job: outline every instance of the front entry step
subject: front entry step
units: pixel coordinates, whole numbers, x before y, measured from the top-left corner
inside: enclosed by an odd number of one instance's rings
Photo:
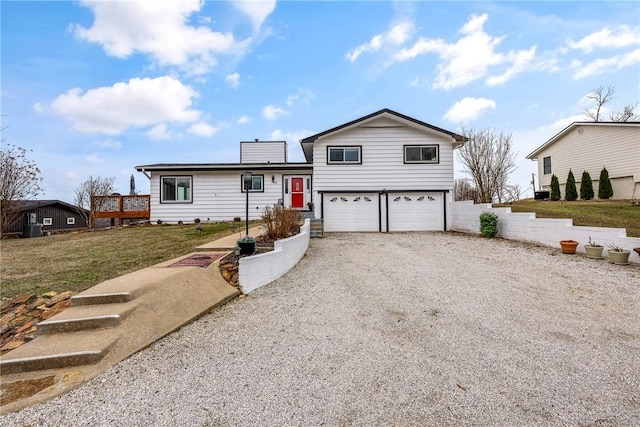
[[[310,237],[322,237],[324,229],[323,224],[323,220],[321,219],[311,219],[310,222]]]

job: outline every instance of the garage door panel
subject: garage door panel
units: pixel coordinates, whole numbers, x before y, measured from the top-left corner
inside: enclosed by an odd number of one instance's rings
[[[324,230],[328,232],[338,232],[379,231],[379,203],[377,194],[360,194],[356,193],[336,194],[328,193],[324,195]]]
[[[401,193],[397,194],[391,193],[388,195],[389,227],[389,231],[439,231],[443,230],[443,197],[442,193]]]

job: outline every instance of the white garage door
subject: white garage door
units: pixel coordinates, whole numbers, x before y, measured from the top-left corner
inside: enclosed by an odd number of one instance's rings
[[[388,193],[389,231],[440,231],[444,230],[443,211],[443,193]]]
[[[331,232],[346,232],[379,231],[379,211],[378,194],[372,193],[365,194],[351,193],[338,194],[334,193],[326,193],[324,196],[323,208],[324,218],[324,231]]]

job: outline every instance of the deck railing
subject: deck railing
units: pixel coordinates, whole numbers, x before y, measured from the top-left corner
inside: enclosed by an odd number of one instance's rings
[[[92,209],[95,218],[108,218],[131,219],[150,219],[150,195],[136,195],[130,196],[112,195],[110,196],[97,196],[93,198]]]

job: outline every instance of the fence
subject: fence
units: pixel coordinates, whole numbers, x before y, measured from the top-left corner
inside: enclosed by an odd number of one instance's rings
[[[138,195],[130,196],[113,195],[109,196],[97,196],[92,199],[92,209],[95,218],[139,219],[150,219],[150,195]]]

